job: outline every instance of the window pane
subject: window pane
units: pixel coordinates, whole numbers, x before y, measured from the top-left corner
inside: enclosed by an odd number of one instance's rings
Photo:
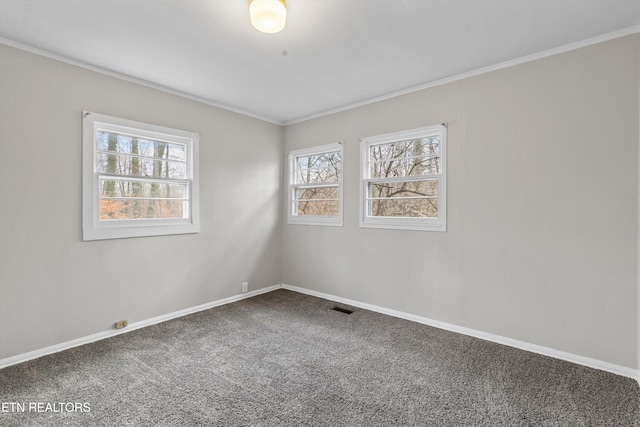
[[[434,174],[440,174],[442,170],[441,165],[441,157],[424,157],[408,159],[398,159],[379,162],[375,162],[371,164],[371,177],[374,178],[401,177],[410,176],[418,176]]]
[[[438,199],[388,199],[386,200],[370,200],[369,203],[370,216],[377,217],[413,217],[438,218]]]
[[[187,218],[188,211],[187,207],[188,203],[181,201],[153,200],[125,200],[101,199],[99,202],[99,221],[118,220],[145,219],[164,219]]]
[[[167,198],[187,198],[187,183],[146,182],[126,180],[117,180],[105,178],[100,178],[99,185],[99,195],[101,198],[108,197],[122,197]]]
[[[157,141],[128,135],[124,135],[113,132],[102,131],[98,131],[96,141],[98,151],[112,152],[115,153],[130,154],[169,160],[186,161],[186,146],[182,144],[172,143],[161,141]]]
[[[314,188],[296,189],[295,194],[295,200],[328,199],[339,199],[339,194],[338,187],[318,187]]]
[[[440,136],[430,136],[430,137],[401,141],[385,144],[372,145],[369,149],[370,172],[372,178],[412,176],[418,176],[428,174],[439,174],[442,170],[440,155]]]
[[[300,170],[314,168],[327,168],[334,167],[340,164],[341,160],[341,152],[329,152],[314,155],[306,156],[300,156],[296,157],[296,169]]]
[[[295,172],[295,184],[315,183],[336,182],[340,181],[341,169],[341,165],[339,164],[330,168],[312,169],[300,170]]]
[[[428,137],[385,144],[373,145],[370,148],[370,157],[371,161],[376,161],[421,156],[438,156],[440,153],[440,135]]]
[[[98,153],[96,160],[96,168],[98,173],[107,173],[119,175],[149,177],[186,179],[186,163],[168,160],[157,160],[129,155],[115,154]]]
[[[427,180],[423,181],[396,182],[378,183],[369,183],[369,197],[374,198],[403,197],[401,198],[411,197],[438,196],[439,184],[439,180]]]
[[[318,201],[312,200],[310,201],[304,201],[294,202],[294,211],[299,215],[328,216],[337,216],[339,213],[338,200],[324,200]]]

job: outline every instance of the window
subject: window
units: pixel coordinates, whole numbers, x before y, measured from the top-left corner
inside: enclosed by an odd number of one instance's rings
[[[83,240],[93,240],[145,236],[191,233],[199,232],[198,196],[198,134],[89,112],[83,112]]]
[[[361,143],[361,195],[361,212],[360,223],[361,227],[370,227],[438,231],[446,231],[446,127],[439,125],[390,134],[364,138]]]
[[[343,150],[341,144],[332,144],[308,149],[292,151],[289,155],[289,224],[329,225],[341,226],[343,217],[342,198],[342,168]]]

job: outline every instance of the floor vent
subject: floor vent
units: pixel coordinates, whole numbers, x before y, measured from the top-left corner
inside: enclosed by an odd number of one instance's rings
[[[335,306],[330,309],[332,310],[347,314],[352,314],[353,312],[353,311],[339,307]]]

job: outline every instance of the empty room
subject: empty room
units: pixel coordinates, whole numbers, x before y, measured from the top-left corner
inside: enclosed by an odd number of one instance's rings
[[[640,0],[0,0],[0,425],[5,426],[640,426]]]

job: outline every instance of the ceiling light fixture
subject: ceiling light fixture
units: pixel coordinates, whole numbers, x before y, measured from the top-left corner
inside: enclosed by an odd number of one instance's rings
[[[260,31],[267,33],[276,33],[282,30],[286,24],[286,5],[285,0],[249,0],[250,8],[250,16],[252,25]]]

